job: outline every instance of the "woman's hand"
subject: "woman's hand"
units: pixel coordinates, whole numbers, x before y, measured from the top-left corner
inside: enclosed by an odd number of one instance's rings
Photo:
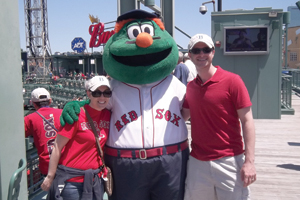
[[[51,186],[54,179],[54,177],[51,177],[47,175],[43,182],[41,186],[42,190],[47,191],[50,189],[50,185]]]

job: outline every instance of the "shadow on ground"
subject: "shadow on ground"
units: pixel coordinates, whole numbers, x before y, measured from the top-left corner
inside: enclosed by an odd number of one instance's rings
[[[289,142],[287,143],[291,146],[300,146],[300,143],[294,142]]]
[[[288,164],[283,164],[281,165],[277,165],[277,167],[288,169],[299,171],[300,171],[300,165]]]

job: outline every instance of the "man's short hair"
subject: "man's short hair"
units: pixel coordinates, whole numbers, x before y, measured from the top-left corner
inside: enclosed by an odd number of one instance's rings
[[[34,102],[32,103],[35,103],[40,109],[42,107],[49,106],[50,102],[50,100],[46,100],[48,101]]]

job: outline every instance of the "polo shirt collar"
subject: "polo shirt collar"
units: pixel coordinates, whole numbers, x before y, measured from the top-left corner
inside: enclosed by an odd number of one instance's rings
[[[204,84],[203,83],[199,75],[197,73],[196,83],[199,83],[200,85],[204,85],[210,82],[219,82],[222,76],[224,70],[219,66],[215,66],[217,69],[214,75]]]

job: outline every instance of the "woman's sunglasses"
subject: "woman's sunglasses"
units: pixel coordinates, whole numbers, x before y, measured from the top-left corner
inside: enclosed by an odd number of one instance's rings
[[[93,97],[101,97],[102,93],[104,97],[109,98],[112,96],[112,91],[110,90],[106,90],[102,92],[102,91],[97,90],[93,92],[91,92],[91,93]]]
[[[201,51],[205,54],[211,53],[213,50],[213,48],[206,47],[202,48],[194,48],[189,51],[193,54],[200,54]]]

